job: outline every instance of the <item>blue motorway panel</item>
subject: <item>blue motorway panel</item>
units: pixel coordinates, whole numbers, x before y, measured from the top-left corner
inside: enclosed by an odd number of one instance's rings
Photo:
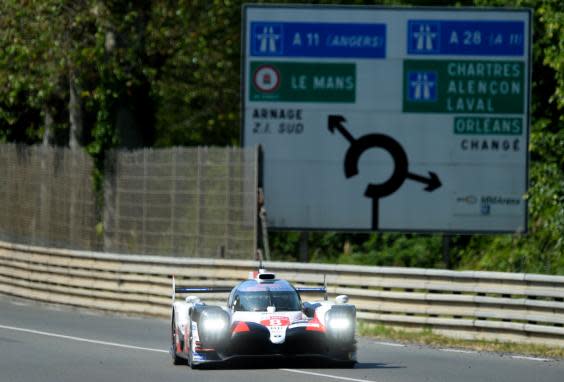
[[[316,23],[294,22],[260,22],[251,22],[250,29],[250,46],[251,56],[264,57],[307,57],[340,58],[386,58],[386,24]]]
[[[468,55],[491,56],[523,56],[524,52],[525,32],[524,22],[520,21],[455,21],[433,20],[409,20],[407,35],[407,53],[414,55]]]

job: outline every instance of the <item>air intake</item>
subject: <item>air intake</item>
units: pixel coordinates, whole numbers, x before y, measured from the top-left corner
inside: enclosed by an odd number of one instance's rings
[[[266,272],[266,270],[261,269],[258,274],[257,277],[257,281],[262,282],[260,281],[265,281],[274,280],[276,276],[274,275],[276,274],[272,273]]]

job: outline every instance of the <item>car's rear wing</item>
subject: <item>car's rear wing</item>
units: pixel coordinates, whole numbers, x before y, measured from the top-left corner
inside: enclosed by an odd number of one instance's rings
[[[304,287],[296,288],[296,290],[300,293],[313,293],[317,292],[325,294],[324,295],[324,300],[326,301],[328,300],[327,287],[326,275],[324,273],[323,282],[324,287]]]
[[[234,288],[228,287],[202,287],[198,288],[192,287],[178,287],[174,286],[174,293],[223,293],[230,292]],[[326,293],[327,291],[325,287],[313,288],[305,287],[303,288],[295,288],[300,293]]]
[[[216,287],[202,288],[180,287],[175,287],[175,293],[219,293],[230,292],[234,288],[226,287]]]
[[[234,288],[228,287],[205,287],[201,288],[187,287],[175,287],[175,293],[221,293],[230,292]],[[295,288],[300,293],[325,293],[328,291],[323,286],[319,288]]]
[[[301,287],[295,289],[300,293],[316,293],[314,292],[322,293],[326,293],[327,291],[328,290],[324,287]]]
[[[326,286],[324,287],[304,287],[296,288],[297,292],[300,293],[323,293],[323,297],[326,302],[328,299],[327,290]]]
[[[174,275],[172,277],[172,299],[174,303],[176,293],[228,293],[232,291],[233,287],[182,287],[176,286],[176,283]],[[324,299],[327,300],[327,290],[326,286],[324,287],[300,287],[295,289],[299,293],[324,293]]]
[[[184,287],[176,286],[175,276],[173,274],[172,279],[172,299],[174,303],[176,293],[228,293],[232,291],[233,287]]]

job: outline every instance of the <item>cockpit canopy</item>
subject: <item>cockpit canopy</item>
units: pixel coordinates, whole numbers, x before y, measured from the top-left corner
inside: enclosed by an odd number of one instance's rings
[[[228,304],[235,311],[260,312],[266,312],[268,306],[274,306],[277,311],[298,311],[302,310],[300,297],[298,293],[291,284],[284,280],[277,280],[257,282],[256,280],[246,280],[237,286],[230,294]]]

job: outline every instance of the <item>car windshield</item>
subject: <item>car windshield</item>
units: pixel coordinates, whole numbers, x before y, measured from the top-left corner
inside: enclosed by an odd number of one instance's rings
[[[240,311],[266,311],[268,306],[275,306],[277,311],[297,311],[301,310],[301,304],[297,293],[293,291],[269,291],[240,292],[238,302],[236,302],[235,310]]]

